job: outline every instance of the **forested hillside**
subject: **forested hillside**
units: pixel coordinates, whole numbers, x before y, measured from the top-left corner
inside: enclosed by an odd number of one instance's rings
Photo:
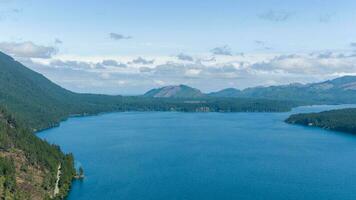
[[[3,109],[0,109],[0,195],[1,199],[38,199],[61,198],[66,195],[70,187],[72,178],[76,174],[73,165],[73,156],[63,154],[58,146],[52,145],[39,139],[12,116]],[[55,196],[53,195],[57,171],[59,164],[61,167],[60,192]]]
[[[72,155],[66,155],[61,152],[58,146],[51,145],[37,138],[33,133],[33,129],[43,128],[48,127],[68,114],[67,106],[64,102],[57,100],[66,96],[70,97],[72,93],[61,88],[52,83],[48,83],[44,77],[24,67],[5,54],[0,53],[0,195],[1,199],[39,199],[60,198],[64,197],[69,189],[72,179],[75,173]],[[54,188],[59,164],[63,167],[61,168],[62,175],[60,181],[60,192],[54,197]]]
[[[345,109],[335,110],[317,113],[303,114],[296,114],[289,117],[286,121],[287,123],[304,125],[307,126],[312,126],[338,131],[346,132],[356,134],[356,109],[349,108],[351,109]]]

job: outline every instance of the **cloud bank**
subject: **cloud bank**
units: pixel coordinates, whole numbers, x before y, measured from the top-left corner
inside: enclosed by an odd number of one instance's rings
[[[194,58],[192,56],[182,53],[181,53],[177,55],[177,57],[179,60],[186,61],[194,61]]]
[[[303,83],[319,81],[344,75],[356,75],[356,54],[349,52],[342,52],[323,51],[314,53],[294,54],[246,54],[243,56],[236,55],[228,56],[218,56],[211,59],[204,56],[189,56],[193,59],[177,59],[177,56],[164,58],[157,57],[156,59],[149,60],[139,56],[125,62],[121,60],[111,59],[104,59],[100,61],[92,62],[69,60],[51,59],[51,61],[45,64],[37,63],[27,64],[32,68],[48,76],[56,82],[70,89],[81,92],[93,92],[121,94],[140,94],[151,88],[164,85],[179,84],[187,84],[201,89],[204,91],[213,91],[228,87],[243,88],[257,86],[265,86],[279,84],[287,84],[295,82],[301,82]]]
[[[58,51],[55,47],[38,45],[37,45],[32,42],[29,41],[25,42],[18,42],[20,43],[14,42],[0,42],[0,50],[6,53],[16,57],[31,58],[50,58],[58,52]]]
[[[212,49],[211,48],[211,53],[213,53],[215,55],[219,55],[232,56],[232,51],[229,46],[225,45],[226,46],[216,47]]]
[[[154,60],[147,60],[141,57],[139,57],[137,58],[131,61],[133,62],[130,63],[135,64],[139,64],[146,65],[153,64],[154,62]]]

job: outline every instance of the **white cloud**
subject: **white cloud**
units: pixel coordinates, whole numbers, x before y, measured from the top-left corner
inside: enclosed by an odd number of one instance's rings
[[[226,46],[218,47],[211,49],[211,52],[215,55],[221,55],[232,56],[232,52],[229,46],[225,45]]]
[[[336,56],[332,53],[320,53],[322,54],[301,55],[297,55],[279,56],[267,62],[254,63],[251,67],[253,69],[268,72],[279,71],[284,73],[304,75],[312,75],[327,76],[337,72],[338,73],[351,73],[356,71],[356,57],[349,56],[345,56],[341,57],[340,56]]]
[[[121,34],[115,33],[113,33],[113,32],[109,34],[110,38],[114,40],[119,40],[128,39],[132,39],[132,37],[130,36],[126,36]]]
[[[131,64],[142,64],[144,65],[153,64],[155,60],[148,60],[141,57],[139,57],[137,58],[133,60],[132,60]]]
[[[194,77],[198,76],[201,72],[203,70],[199,69],[187,69],[185,72],[185,76],[189,76]]]
[[[109,59],[111,60],[103,60],[101,64],[105,66],[110,66],[117,67],[126,68],[127,66],[126,64],[115,61],[117,60],[113,60]]]
[[[56,44],[62,44],[63,42],[63,41],[57,38],[56,38],[54,42]]]
[[[82,70],[94,68],[95,64],[89,62],[77,61],[72,61],[74,60],[66,61],[60,60],[54,59],[56,60],[52,60],[49,64],[50,67],[59,68],[63,68],[76,69],[76,70],[80,69]]]
[[[22,42],[18,43],[14,42],[0,42],[0,50],[3,51],[8,54],[15,57],[30,58],[50,58],[58,52],[58,51],[55,47],[38,45],[37,45],[32,42],[28,41],[26,42]]]
[[[188,61],[194,61],[194,58],[192,56],[182,53],[181,53],[177,55],[177,57],[179,60]]]
[[[258,16],[260,19],[272,21],[277,22],[285,21],[291,18],[295,13],[293,12],[281,10],[277,11],[275,10],[271,10],[264,13],[259,14]]]

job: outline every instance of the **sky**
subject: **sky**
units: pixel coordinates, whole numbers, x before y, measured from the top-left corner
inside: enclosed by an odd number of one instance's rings
[[[39,0],[0,0],[0,51],[7,53],[26,66],[42,74],[63,87],[78,92],[84,92],[110,94],[141,94],[152,88],[161,87],[168,85],[186,84],[200,89],[205,93],[231,87],[241,89],[250,87],[288,84],[297,82],[304,83],[321,81],[347,75],[356,75],[356,1],[348,0],[266,0],[262,1],[252,0],[178,0],[171,1],[161,0],[140,1],[136,0],[78,0],[74,1],[66,0],[57,1]]]

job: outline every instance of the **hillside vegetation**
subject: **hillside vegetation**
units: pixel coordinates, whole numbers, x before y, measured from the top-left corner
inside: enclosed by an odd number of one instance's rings
[[[287,123],[304,125],[305,126],[313,126],[322,128],[332,130],[351,133],[356,134],[356,108],[351,108],[349,109],[344,109],[328,111],[318,113],[300,114],[291,115],[286,121]]]
[[[57,173],[57,168],[60,163],[62,166],[62,175],[60,182],[60,192],[56,197],[61,198],[65,196],[69,190],[72,178],[75,174],[75,171],[73,167],[73,156],[63,154],[58,146],[48,144],[48,143],[41,140],[33,134],[14,118],[4,110],[0,110],[0,195],[1,199],[49,199],[53,194],[54,185],[56,180],[55,174]]]

